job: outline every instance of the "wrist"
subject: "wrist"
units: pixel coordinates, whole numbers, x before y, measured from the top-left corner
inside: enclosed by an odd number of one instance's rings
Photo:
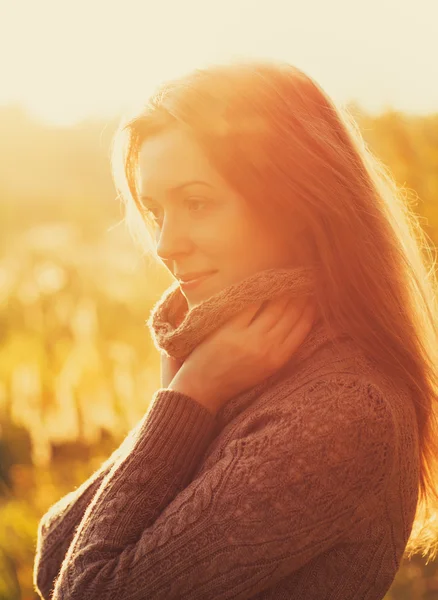
[[[190,397],[206,408],[215,416],[217,412],[217,405],[215,401],[214,396],[209,390],[194,378],[190,378],[180,372],[178,372],[169,384],[167,389],[179,392]]]

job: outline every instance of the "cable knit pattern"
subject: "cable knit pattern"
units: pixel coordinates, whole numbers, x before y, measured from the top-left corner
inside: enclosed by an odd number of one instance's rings
[[[147,412],[108,460],[81,486],[54,505],[40,521],[34,570],[34,584],[41,598],[58,600],[235,599],[381,600],[395,578],[412,526],[418,496],[419,452],[414,406],[405,383],[389,378],[370,357],[365,357],[349,335],[329,334],[322,322],[318,320],[300,348],[282,369],[253,388],[230,399],[215,416],[189,396],[167,389],[157,390]],[[308,271],[293,269],[264,271],[216,295],[189,311],[180,291],[173,287],[153,309],[149,322],[157,347],[176,357],[186,357],[201,340],[247,304],[287,291],[293,295],[312,293]]]

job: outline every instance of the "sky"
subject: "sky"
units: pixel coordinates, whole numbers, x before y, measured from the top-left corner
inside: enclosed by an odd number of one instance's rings
[[[438,112],[438,0],[104,0],[0,0],[0,105],[17,103],[42,120],[66,126],[90,117],[111,117],[144,102],[161,81],[180,75],[194,68],[238,58],[281,58],[309,73],[339,103],[355,101],[373,114],[390,107],[412,113]]]

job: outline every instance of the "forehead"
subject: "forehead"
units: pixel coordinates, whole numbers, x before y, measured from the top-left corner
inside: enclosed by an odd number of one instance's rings
[[[140,149],[137,169],[139,189],[142,194],[153,196],[154,190],[158,191],[162,187],[171,187],[179,185],[188,180],[208,180],[212,185],[220,183],[220,177],[208,160],[200,146],[192,136],[184,128],[167,129],[145,140],[142,144]]]

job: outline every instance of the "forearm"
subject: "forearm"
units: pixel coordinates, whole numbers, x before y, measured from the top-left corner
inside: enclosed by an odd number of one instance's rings
[[[39,524],[33,576],[35,585],[42,598],[48,600],[51,596],[52,588],[74,535],[75,528],[80,522],[88,506],[106,474],[110,469],[109,465],[107,469],[97,475],[93,474],[92,481],[88,480],[78,489],[68,494],[50,508],[48,512],[44,515]]]
[[[124,439],[122,443],[99,468],[84,482],[76,489],[63,497],[53,505],[49,509],[40,520],[38,528],[36,551],[33,574],[35,587],[44,600],[50,599],[53,585],[59,572],[68,549],[73,539],[76,528],[80,523],[88,506],[99,488],[103,480],[118,459],[122,457],[129,448],[138,427],[138,423]]]
[[[164,532],[159,534],[159,539],[153,537],[150,533],[155,522],[180,491],[187,486],[198,463],[214,434],[215,422],[211,414],[191,398],[164,388],[158,391],[150,409],[141,422],[141,428],[129,453],[116,463],[94,497],[76,531],[56,583],[54,596],[55,600],[83,598],[113,598],[121,593],[133,598],[153,597],[157,589],[152,577],[147,581],[137,582],[134,571],[138,569],[136,553],[144,554],[143,566],[147,568],[148,561],[154,571],[157,560],[164,568],[165,561],[159,561],[160,547],[172,534]],[[116,565],[120,560],[130,568],[120,570]],[[145,542],[139,540],[145,534]]]

